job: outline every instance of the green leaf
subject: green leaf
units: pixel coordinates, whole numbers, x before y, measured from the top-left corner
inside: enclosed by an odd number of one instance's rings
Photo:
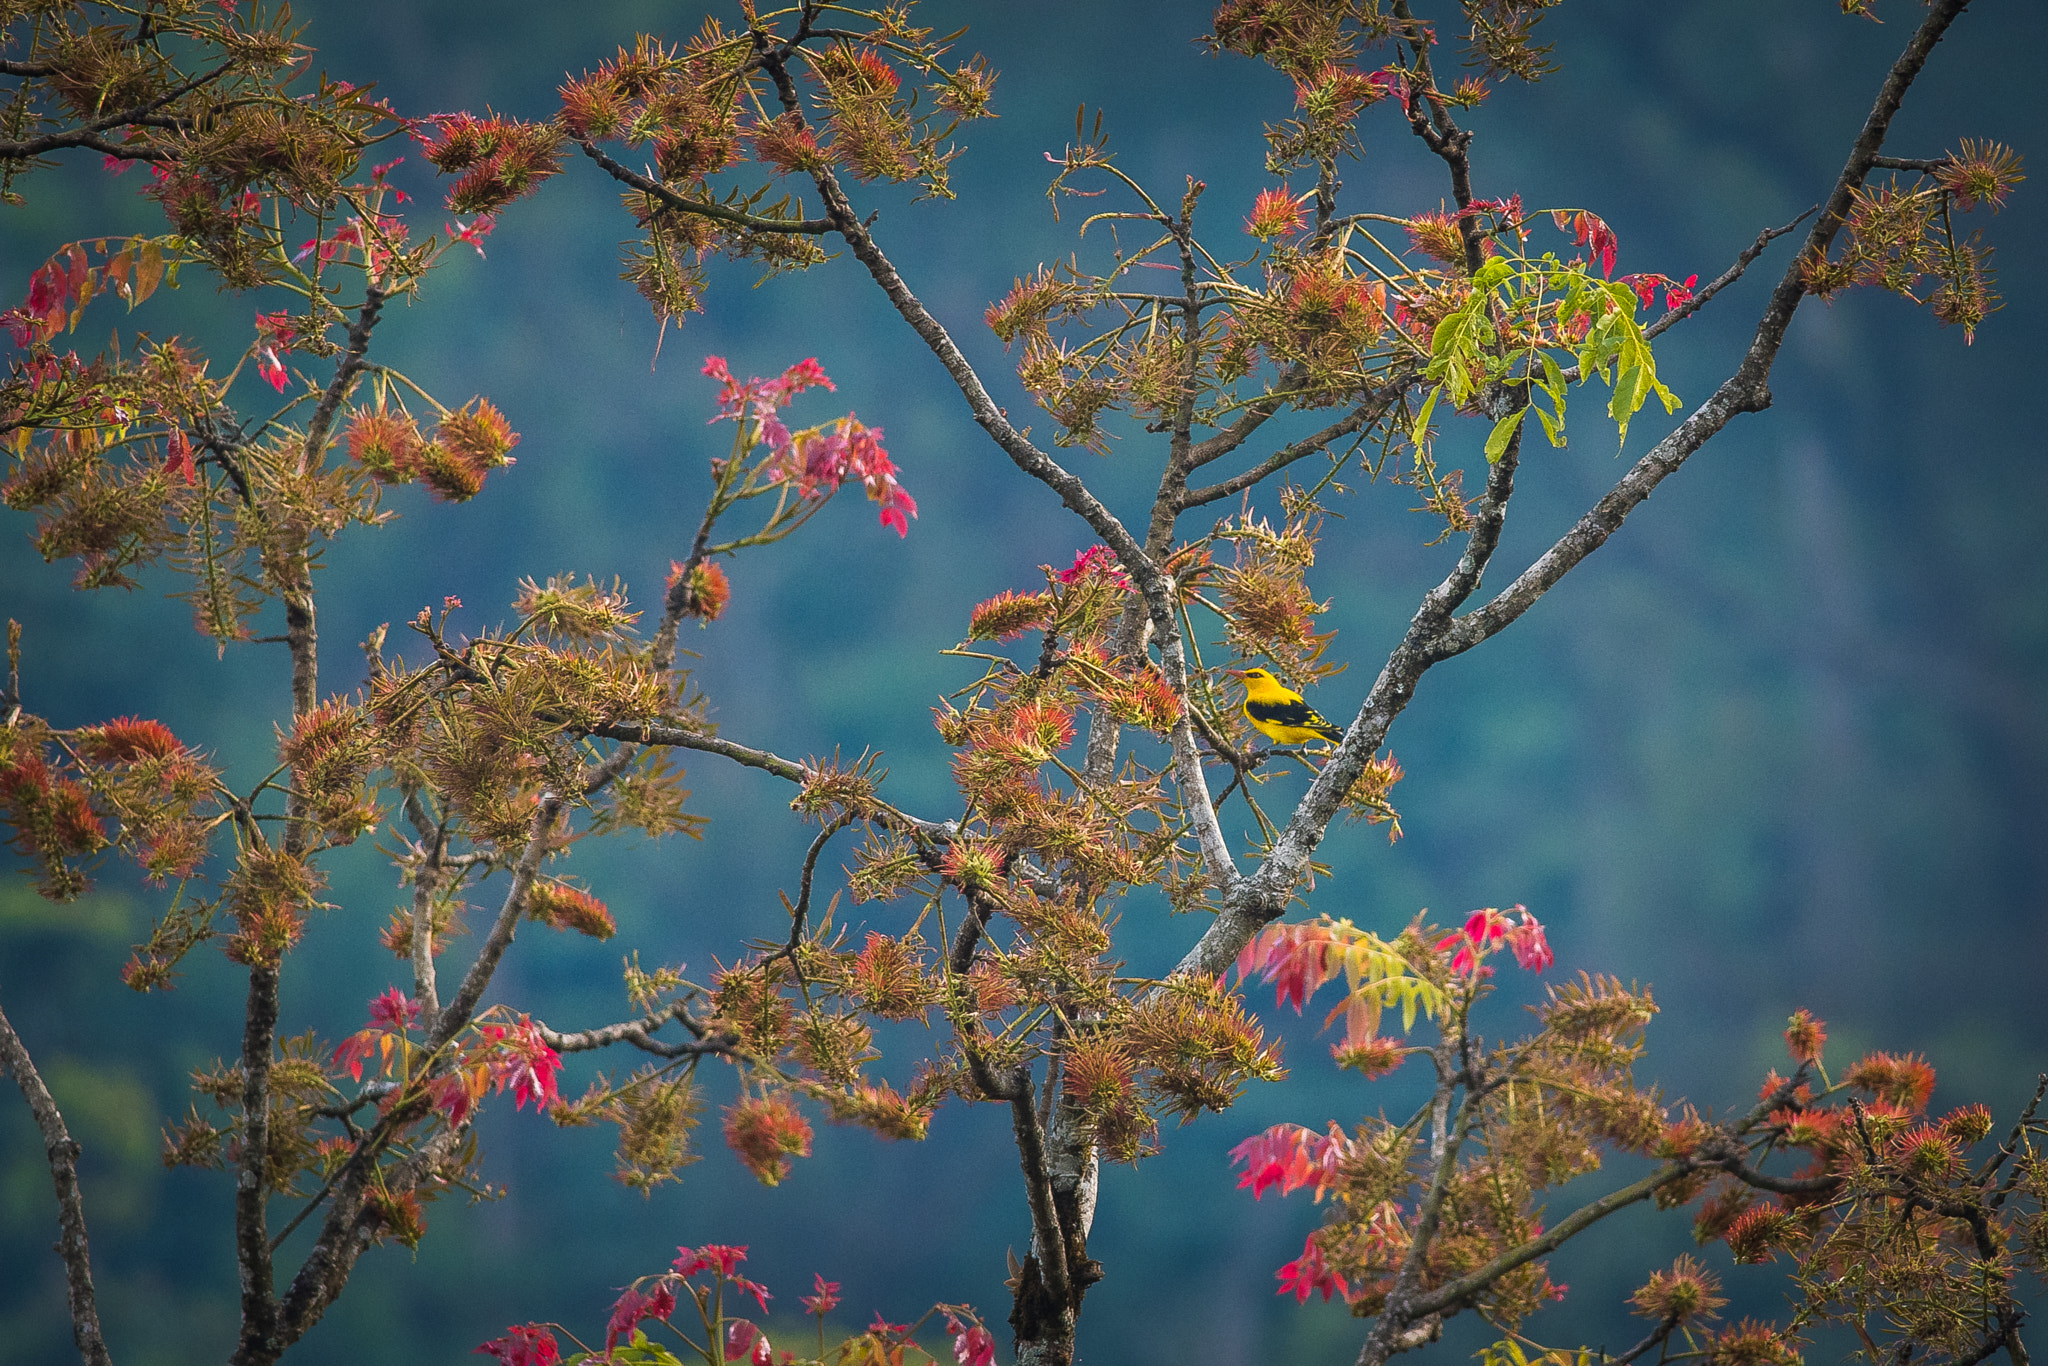
[[[1655,378],[1652,371],[1651,384],[1652,390],[1659,398],[1668,414],[1675,412],[1681,403],[1679,397]]]
[[[1433,359],[1440,361],[1456,349],[1470,323],[1470,316],[1462,307],[1445,317],[1436,325],[1432,332],[1431,351]]]
[[[1411,432],[1411,441],[1415,446],[1420,447],[1426,434],[1430,418],[1439,396],[1442,392],[1442,385],[1431,390],[1420,411]]]
[[[1566,388],[1563,371],[1554,358],[1547,351],[1539,353],[1543,374],[1542,387],[1553,399],[1561,418],[1564,407]]]
[[[1599,348],[1590,331],[1576,355],[1575,362],[1580,372],[1582,384],[1591,380],[1596,373],[1604,373],[1604,365],[1599,356]]]
[[[1649,383],[1642,365],[1632,365],[1620,370],[1615,379],[1613,392],[1608,409],[1610,416],[1617,424],[1621,442],[1625,444],[1629,420],[1642,405]]]
[[[1504,454],[1511,440],[1530,410],[1526,406],[1513,412],[1496,423],[1485,444],[1484,453],[1489,464],[1498,463]]]
[[[1553,447],[1563,448],[1566,444],[1562,434],[1561,423],[1539,407],[1532,404],[1543,427],[1546,435]]]
[[[1473,277],[1474,286],[1481,291],[1490,290],[1510,277],[1514,272],[1513,268],[1504,258],[1494,257],[1485,261]]]

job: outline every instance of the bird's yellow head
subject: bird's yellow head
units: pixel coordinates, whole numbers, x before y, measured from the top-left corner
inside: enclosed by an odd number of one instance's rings
[[[1278,693],[1292,695],[1278,679],[1266,669],[1255,667],[1241,670],[1232,669],[1224,671],[1243,682],[1248,696],[1255,698],[1266,698]]]

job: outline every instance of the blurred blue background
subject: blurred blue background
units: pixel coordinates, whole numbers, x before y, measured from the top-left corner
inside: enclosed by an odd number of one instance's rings
[[[1652,983],[1663,1009],[1642,1074],[1716,1111],[1747,1104],[1796,1006],[1828,1019],[1838,1061],[1868,1048],[1923,1051],[1941,1071],[1936,1107],[1983,1099],[2009,1119],[2048,1060],[2043,998],[2048,592],[2040,418],[2043,198],[2030,183],[1991,221],[2007,303],[1970,346],[1898,298],[1853,294],[1802,309],[1773,377],[1776,407],[1736,423],[1636,513],[1620,535],[1499,640],[1433,671],[1391,735],[1408,838],[1390,848],[1376,827],[1335,832],[1313,907],[1375,928],[1521,901],[1550,925],[1560,964]],[[970,676],[947,657],[973,603],[1067,561],[1093,537],[997,453],[852,259],[754,288],[750,272],[716,268],[707,311],[665,339],[618,273],[615,242],[631,234],[611,185],[579,158],[379,332],[381,355],[451,403],[488,394],[523,434],[518,461],[467,508],[397,492],[398,522],[333,547],[320,608],[327,690],[360,684],[359,639],[453,593],[472,632],[502,621],[521,575],[618,575],[651,607],[669,559],[684,553],[725,428],[711,428],[710,352],[746,376],[815,354],[840,387],[794,410],[806,422],[852,410],[883,429],[922,515],[901,542],[849,496],[785,546],[734,562],[732,611],[687,641],[726,735],[794,756],[881,749],[897,803],[936,816],[955,808],[929,705]],[[951,1105],[921,1146],[821,1127],[815,1157],[765,1192],[704,1132],[705,1161],[647,1201],[611,1183],[608,1131],[561,1131],[501,1107],[486,1120],[487,1173],[510,1197],[471,1209],[443,1200],[420,1253],[376,1249],[296,1361],[455,1361],[510,1322],[547,1318],[595,1334],[616,1286],[664,1266],[678,1243],[747,1242],[787,1326],[814,1270],[845,1283],[848,1322],[954,1300],[1005,1315],[1004,1251],[1029,1239],[1003,1115]],[[1579,1],[1546,22],[1564,69],[1535,89],[1507,88],[1474,115],[1477,192],[1599,212],[1621,237],[1621,270],[1716,276],[1751,239],[1822,198],[1920,7],[1890,0],[1884,26],[1841,18],[1825,0]],[[1018,276],[1077,247],[1040,192],[1078,104],[1101,108],[1121,166],[1168,200],[1199,176],[1210,235],[1230,245],[1263,175],[1261,124],[1286,117],[1292,92],[1264,66],[1203,53],[1204,5],[928,3],[919,13],[998,67],[997,120],[967,127],[950,203],[865,191],[882,243],[1015,414],[1031,410],[979,313]],[[205,950],[170,996],[131,997],[114,976],[162,898],[115,868],[77,905],[43,904],[19,881],[0,891],[0,995],[84,1142],[102,1309],[123,1366],[221,1360],[236,1311],[225,1176],[158,1167],[158,1123],[185,1110],[185,1072],[237,1047],[243,983]],[[1417,1094],[1399,1078],[1369,1089],[1337,1076],[1312,1028],[1279,1016],[1294,1077],[1165,1140],[1163,1156],[1105,1173],[1094,1251],[1109,1273],[1086,1301],[1083,1361],[1349,1361],[1363,1333],[1338,1307],[1276,1299],[1273,1279],[1321,1211],[1235,1192],[1226,1149],[1269,1123],[1404,1112]],[[780,784],[707,760],[689,768],[709,838],[579,853],[571,865],[620,915],[618,942],[523,936],[495,993],[566,1029],[619,1018],[618,945],[707,974],[748,935],[779,934],[805,842]],[[24,622],[27,703],[61,725],[151,713],[247,781],[268,768],[288,676],[274,646],[215,653],[153,574],[140,592],[81,597],[35,555],[20,517],[0,537],[0,612]],[[688,37],[701,7],[308,1],[294,11],[329,73],[378,85],[401,110],[550,115],[556,85],[644,31]],[[1451,564],[1407,490],[1352,479],[1311,580],[1351,670],[1318,689],[1324,711],[1348,717],[1426,587]],[[1931,157],[1966,135],[2048,148],[2039,82],[2048,12],[2008,2],[1965,15],[1933,59],[1886,150]],[[22,1105],[0,1100],[0,1356],[28,1364],[71,1360],[42,1151]],[[286,1030],[345,1034],[401,965],[364,949],[400,895],[367,844],[333,862],[333,902],[286,969]],[[1546,1342],[1628,1345],[1621,1298],[1689,1243],[1688,1219],[1633,1209],[1553,1261],[1572,1297],[1526,1326]],[[53,247],[84,234],[156,228],[134,188],[81,157],[0,214],[0,276],[15,291]],[[1622,473],[1585,397],[1580,442],[1529,458],[1493,580],[1502,584]],[[1732,367],[1790,248],[1778,244],[1745,280],[1659,344],[1666,381],[1695,403]],[[1376,113],[1369,159],[1345,167],[1345,207],[1403,214],[1438,207],[1445,179],[1385,110]],[[232,357],[265,300],[217,296],[196,277],[131,320],[91,315],[81,348],[113,325],[188,333]],[[1129,517],[1156,481],[1156,439],[1127,431],[1106,457],[1064,452]],[[1134,900],[1121,927],[1134,969],[1161,970],[1200,927]],[[439,228],[438,193],[413,149],[401,149],[417,231]],[[1736,1311],[1783,1311],[1770,1271],[1745,1269]],[[1508,981],[1491,1027],[1511,1031],[1530,986]],[[1478,465],[1478,426],[1449,434],[1440,451]],[[1631,458],[1669,425],[1646,411],[1631,434]],[[1490,1337],[1462,1320],[1443,1354]],[[850,919],[893,928],[891,908],[867,906]]]

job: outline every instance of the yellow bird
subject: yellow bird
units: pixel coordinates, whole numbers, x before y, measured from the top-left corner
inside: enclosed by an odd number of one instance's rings
[[[1345,732],[1310,707],[1301,695],[1288,687],[1263,668],[1225,671],[1243,682],[1246,694],[1241,713],[1251,725],[1278,745],[1295,745],[1318,739],[1333,742],[1340,741]]]

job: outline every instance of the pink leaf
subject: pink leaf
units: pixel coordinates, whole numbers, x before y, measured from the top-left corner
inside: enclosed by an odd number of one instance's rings
[[[957,1335],[953,1344],[957,1366],[993,1366],[995,1351],[995,1343],[992,1335],[986,1328],[978,1324],[962,1329],[955,1325]]]
[[[814,1273],[815,1295],[800,1297],[799,1301],[809,1313],[821,1316],[828,1314],[841,1302],[841,1283],[825,1281],[821,1274]]]
[[[1348,1296],[1348,1286],[1344,1279],[1329,1268],[1312,1235],[1306,1242],[1301,1256],[1281,1267],[1275,1275],[1281,1282],[1278,1294],[1294,1293],[1298,1302],[1305,1302],[1313,1292],[1320,1291],[1327,1302],[1334,1294]]]
[[[557,1341],[550,1330],[538,1324],[526,1324],[509,1328],[505,1336],[474,1348],[474,1354],[487,1354],[496,1357],[502,1366],[555,1366],[561,1359]]]
[[[744,1319],[732,1319],[727,1322],[724,1357],[728,1363],[746,1362],[750,1366],[772,1366],[772,1351],[768,1339],[759,1327]]]

